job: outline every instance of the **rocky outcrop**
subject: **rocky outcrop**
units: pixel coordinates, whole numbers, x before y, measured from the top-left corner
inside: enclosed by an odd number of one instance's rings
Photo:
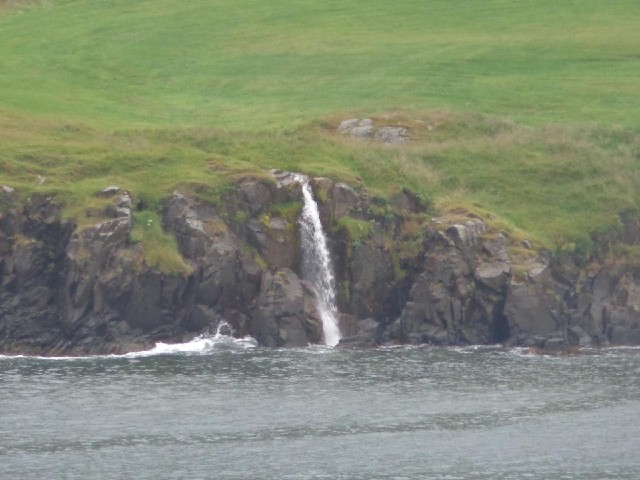
[[[68,242],[74,228],[73,223],[62,219],[59,209],[52,203],[50,197],[35,197],[28,206],[6,210],[0,216],[0,337],[3,341],[3,351],[13,351],[38,352],[43,348],[56,345],[65,334],[59,321],[60,317],[59,306],[65,259],[64,245]]]
[[[584,339],[584,331],[598,342],[616,345],[640,345],[640,272],[637,268],[627,265],[612,267],[603,266],[598,270],[585,276],[579,283],[579,291],[572,294],[575,307],[567,312],[573,328],[570,334],[573,339],[577,338],[574,343],[581,344],[580,339]]]
[[[441,344],[483,344],[500,342],[506,338],[506,327],[503,315],[503,305],[510,273],[506,252],[504,238],[481,240],[480,236],[485,230],[484,224],[478,220],[470,220],[465,225],[455,224],[444,231],[431,232],[426,241],[421,273],[411,288],[408,301],[393,330],[393,336],[401,340],[416,344],[424,343]]]
[[[273,347],[295,347],[324,341],[313,289],[301,278],[297,218],[301,204],[300,184],[292,173],[274,171],[269,177],[244,179],[216,206],[177,192],[165,200],[162,215],[164,231],[175,237],[179,252],[189,269],[182,273],[166,273],[146,262],[144,245],[131,238],[137,215],[131,195],[114,185],[95,193],[106,204],[102,210],[89,212],[94,222],[80,227],[63,217],[57,204],[47,196],[34,196],[27,206],[18,204],[18,195],[8,186],[0,191],[0,353],[66,354],[120,352],[148,347],[157,341],[179,341],[216,328],[223,318],[231,327],[232,335],[253,335],[260,344]],[[632,262],[552,260],[548,254],[513,259],[508,253],[510,239],[472,215],[430,219],[420,198],[405,187],[387,200],[370,197],[366,192],[326,178],[310,179],[333,256],[343,347],[361,347],[400,343],[444,345],[502,343],[554,350],[591,345],[640,345],[640,271]],[[600,239],[609,247],[617,243],[639,243],[636,217],[626,216],[619,237]]]

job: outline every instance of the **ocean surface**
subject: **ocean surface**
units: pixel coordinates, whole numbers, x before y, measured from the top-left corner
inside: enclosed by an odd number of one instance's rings
[[[640,348],[591,350],[572,356],[534,356],[525,351],[487,348],[394,348],[348,352],[324,347],[285,350],[259,349],[251,339],[237,340],[216,336],[174,346],[160,344],[151,351],[127,355],[53,359],[0,356],[0,479],[14,479],[497,479],[640,479]]]

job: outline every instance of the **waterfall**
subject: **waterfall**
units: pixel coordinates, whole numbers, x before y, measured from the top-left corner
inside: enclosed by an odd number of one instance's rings
[[[323,324],[323,330],[326,345],[334,346],[338,343],[340,336],[338,325],[334,279],[332,271],[330,257],[321,223],[317,204],[314,199],[312,191],[307,178],[301,175],[296,175],[295,180],[301,183],[304,203],[299,220],[301,228],[302,274],[305,279],[310,282],[314,289],[316,294],[318,310]]]

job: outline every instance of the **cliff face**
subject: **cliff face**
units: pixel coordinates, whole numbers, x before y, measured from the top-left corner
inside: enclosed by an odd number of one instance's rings
[[[34,198],[28,206],[15,205],[6,192],[0,217],[0,353],[63,354],[121,352],[148,347],[156,341],[179,341],[214,329],[223,318],[238,336],[251,335],[265,346],[297,346],[322,342],[322,329],[312,288],[300,277],[300,251],[296,220],[301,199],[300,186],[285,173],[275,172],[273,181],[249,179],[241,181],[218,208],[177,193],[164,203],[163,226],[176,237],[181,255],[192,268],[191,274],[165,274],[145,264],[141,245],[131,241],[133,204],[128,194],[116,190],[103,192],[112,202],[95,224],[78,230],[72,221],[63,219],[59,208],[46,197]],[[333,256],[344,346],[409,343],[414,344],[483,344],[500,342],[549,349],[563,349],[570,346],[640,344],[640,271],[629,264],[591,264],[581,270],[570,262],[552,262],[545,255],[516,263],[507,254],[508,239],[473,217],[451,221],[426,218],[420,200],[406,190],[386,203],[324,178],[311,180]],[[626,234],[616,241],[637,244],[637,230],[629,220]]]

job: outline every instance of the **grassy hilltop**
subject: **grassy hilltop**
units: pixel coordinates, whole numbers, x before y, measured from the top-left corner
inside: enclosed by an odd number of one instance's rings
[[[367,0],[271,0],[115,0],[107,2],[94,0],[0,1],[0,184],[12,186],[25,196],[37,191],[54,193],[81,222],[85,208],[97,202],[92,193],[113,182],[133,192],[153,214],[161,199],[178,186],[212,200],[234,178],[274,167],[340,178],[384,196],[405,185],[431,198],[441,211],[463,208],[496,218],[505,228],[519,231],[544,247],[562,247],[584,239],[590,231],[614,226],[618,211],[638,208],[640,201],[640,3],[635,0],[485,0]],[[390,147],[344,138],[335,129],[341,119],[364,116],[411,128],[411,143]]]

